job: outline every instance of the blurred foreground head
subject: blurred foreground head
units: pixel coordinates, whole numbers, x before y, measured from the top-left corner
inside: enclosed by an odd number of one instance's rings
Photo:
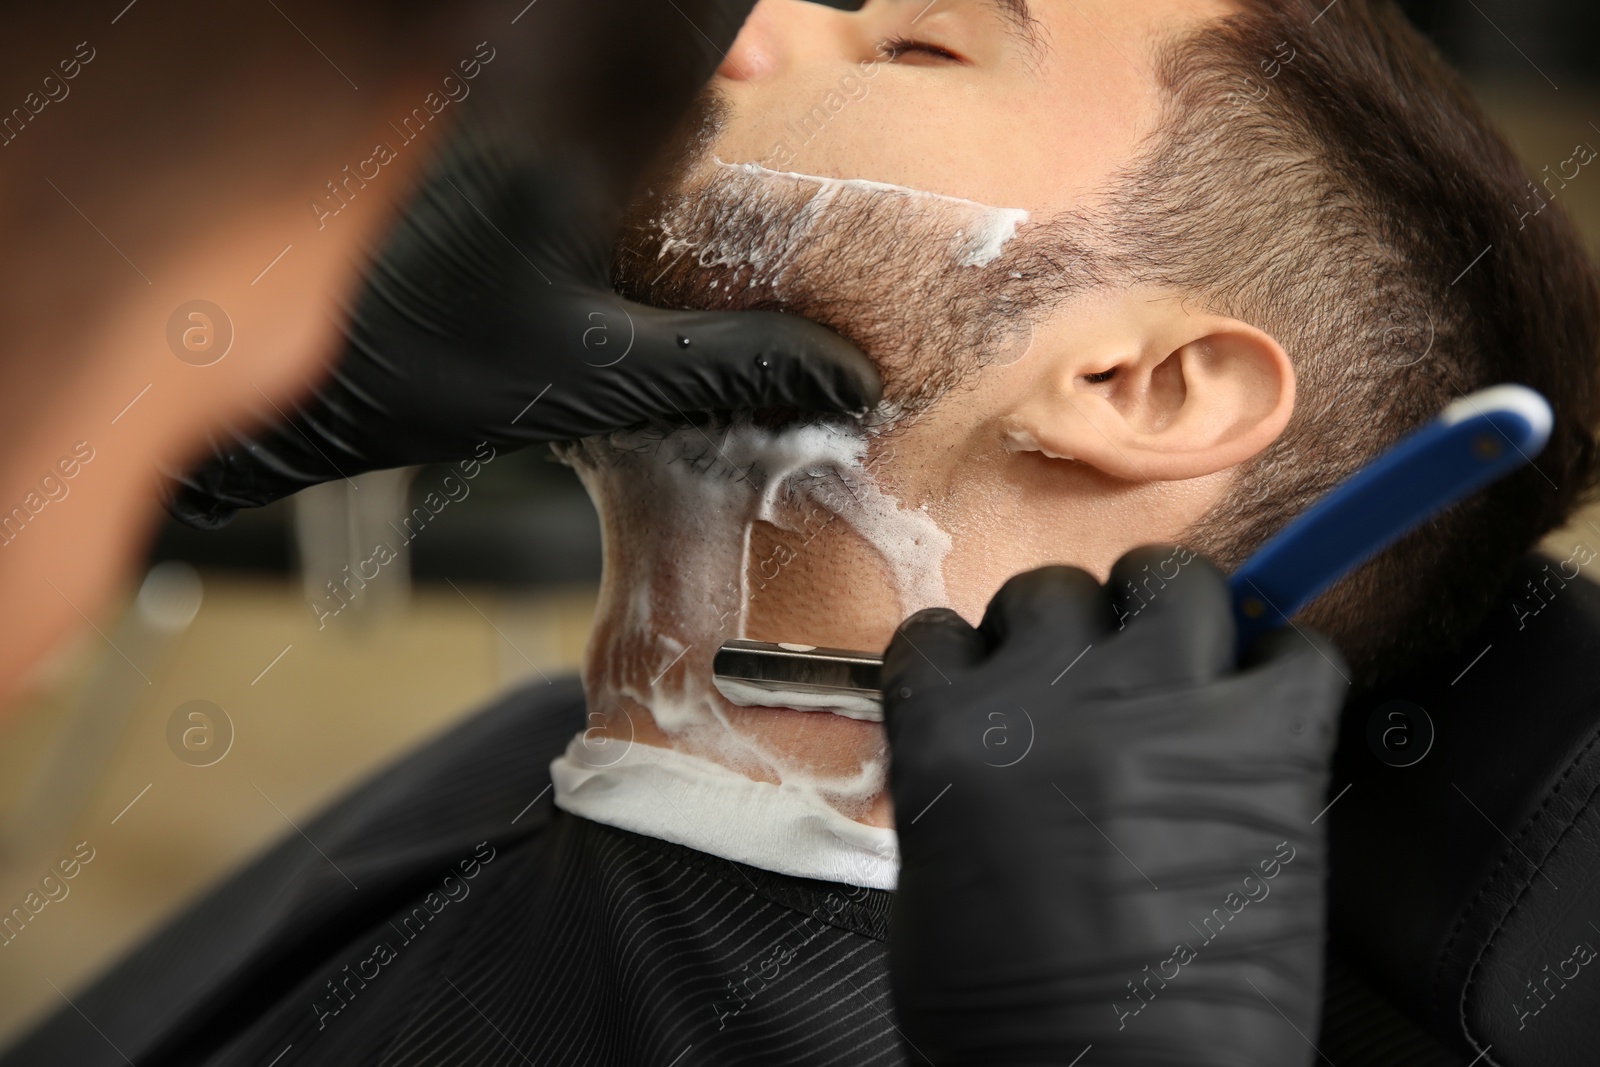
[[[436,11],[411,3],[221,5],[181,0],[162,4],[40,5],[7,16],[0,70],[0,334],[5,340],[0,370],[0,703],[62,635],[98,614],[139,555],[157,515],[153,462],[182,455],[213,422],[268,397],[281,404],[319,370],[335,347],[338,302],[349,293],[361,251],[383,221],[450,115],[424,103],[448,75],[468,86],[456,60],[475,60],[476,37],[459,12],[445,24]],[[352,177],[381,141],[398,149],[369,180]],[[388,124],[410,115],[420,107],[411,144]]]
[[[614,163],[653,153],[651,131],[678,117],[667,94],[640,92],[641,70],[696,31],[686,48],[709,70],[713,35],[729,39],[747,4],[691,0],[675,5],[608,0],[544,0],[536,5],[272,1],[246,6],[133,0],[90,15],[45,4],[9,15],[0,51],[0,337],[0,433],[0,706],[12,698],[23,675],[70,629],[88,626],[143,548],[157,509],[155,465],[183,466],[213,427],[274,419],[315,382],[339,347],[342,323],[372,249],[452,127],[467,113],[487,116],[518,144]],[[631,170],[601,167],[619,183]]]

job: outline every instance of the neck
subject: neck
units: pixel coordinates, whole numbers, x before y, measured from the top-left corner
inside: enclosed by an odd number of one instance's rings
[[[732,706],[711,685],[711,659],[722,642],[737,637],[880,648],[907,612],[944,601],[941,561],[949,540],[922,511],[900,509],[873,474],[882,439],[854,429],[815,425],[768,432],[741,420],[730,426],[588,440],[565,450],[600,510],[604,543],[604,568],[600,599],[584,667],[592,736],[668,747],[710,760],[755,779],[813,791],[852,819],[882,827],[891,824],[886,794],[887,749],[882,726],[827,712]]]

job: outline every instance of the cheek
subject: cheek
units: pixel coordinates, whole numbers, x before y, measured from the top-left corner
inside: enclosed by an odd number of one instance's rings
[[[1063,551],[1058,530],[1041,538],[1040,524],[1033,510],[1037,505],[1020,486],[974,472],[972,477],[962,479],[933,511],[952,538],[952,550],[945,564],[945,578],[950,606],[975,626],[980,621],[992,596],[1012,575],[1049,562],[1072,562],[1058,557]]]
[[[1072,179],[1072,172],[1101,157],[1061,150],[1072,143],[1056,135],[1039,137],[1040,126],[1019,116],[1012,102],[1002,102],[981,89],[907,77],[911,72],[885,69],[871,83],[871,91],[859,99],[847,101],[815,137],[789,139],[795,147],[792,170],[831,176],[867,178],[1000,206],[1036,209],[1061,202],[1064,179]],[[775,102],[771,113],[779,131],[785,122],[797,122],[809,102]]]
[[[768,162],[777,144],[786,148],[784,169],[830,177],[865,178],[983,200],[983,196],[960,190],[971,184],[963,177],[976,168],[989,168],[981,153],[999,148],[1001,142],[982,133],[993,122],[974,101],[926,79],[916,87],[890,69],[881,70],[872,80],[857,80],[853,97],[836,67],[753,84],[729,86],[729,118],[714,148],[719,158],[731,162]]]
[[[980,370],[975,388],[932,410],[900,444],[904,459],[894,469],[905,485],[905,498],[914,506],[923,505],[952,541],[943,571],[949,606],[976,625],[999,587],[1016,574],[1050,564],[1081,566],[1102,579],[1116,555],[1107,555],[1112,536],[1100,497],[1106,479],[1081,465],[1046,459],[1038,454],[1006,452],[998,421],[1007,408],[1004,395],[1007,374]]]

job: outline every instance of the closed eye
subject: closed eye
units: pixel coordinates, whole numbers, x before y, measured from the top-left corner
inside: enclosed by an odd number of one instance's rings
[[[918,56],[939,61],[965,63],[962,57],[940,46],[923,41],[899,36],[884,40],[878,45],[877,52],[885,61],[896,61],[905,56]]]

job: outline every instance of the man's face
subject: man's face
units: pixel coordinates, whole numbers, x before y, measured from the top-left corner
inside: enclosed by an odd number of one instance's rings
[[[1161,96],[1152,67],[1153,44],[1225,8],[1207,0],[1169,0],[1136,4],[1097,0],[870,0],[856,13],[798,0],[762,0],[756,7],[712,83],[713,112],[673,190],[644,202],[618,257],[619,283],[642,299],[681,306],[778,308],[823,321],[856,340],[883,369],[889,399],[920,409],[867,458],[901,506],[926,510],[956,541],[944,564],[947,602],[974,620],[1005,577],[1045,562],[1070,562],[1102,573],[1124,549],[1179,532],[1211,489],[1165,487],[1158,502],[1166,521],[1144,523],[1147,487],[1114,485],[1019,443],[1009,416],[1028,392],[1051,387],[1042,353],[1102,328],[1103,294],[1080,299],[1093,284],[1094,231],[1079,221],[1115,194],[1114,181],[1159,122]],[[876,649],[910,609],[881,578],[881,548],[839,531],[766,586],[768,607],[752,605],[751,636]],[[952,235],[985,224],[1007,208],[1027,217],[990,263],[940,256]],[[856,187],[824,188],[816,179],[864,179],[937,195],[920,198]],[[786,552],[758,525],[752,555]],[[767,277],[733,262],[765,260]],[[769,268],[780,254],[789,262],[781,279]],[[1086,478],[1095,484],[1092,501],[1077,491]],[[795,600],[779,595],[785,582],[795,582]]]
[[[945,603],[975,621],[1005,578],[1048,562],[1074,563],[1103,575],[1128,547],[1175,538],[1218,497],[1227,476],[1134,477],[1054,452],[1026,431],[1036,399],[1099,385],[1077,374],[1074,351],[1113,352],[1165,295],[1099,284],[1096,212],[1159,119],[1161,97],[1150,60],[1157,34],[1176,34],[1218,7],[1196,0],[1131,5],[1079,0],[921,0],[871,0],[855,14],[797,0],[762,0],[717,74],[706,124],[674,173],[638,205],[616,258],[618,287],[633,297],[676,307],[785,309],[827,323],[858,342],[884,371],[887,405],[851,463],[770,447],[743,437],[677,440],[657,463],[631,452],[618,474],[590,475],[606,525],[608,582],[591,651],[591,702],[628,689],[639,704],[656,699],[690,732],[677,680],[706,673],[714,644],[735,637],[881,650],[902,618],[918,608]],[[881,735],[835,717],[715,708],[733,734],[761,735],[807,770],[850,776],[881,755]],[[687,582],[740,591],[735,603],[661,588]],[[702,518],[731,505],[748,517],[738,534]],[[1168,388],[1159,372],[1140,387],[1147,394]],[[1079,408],[1068,395],[1059,406],[1070,420]]]

